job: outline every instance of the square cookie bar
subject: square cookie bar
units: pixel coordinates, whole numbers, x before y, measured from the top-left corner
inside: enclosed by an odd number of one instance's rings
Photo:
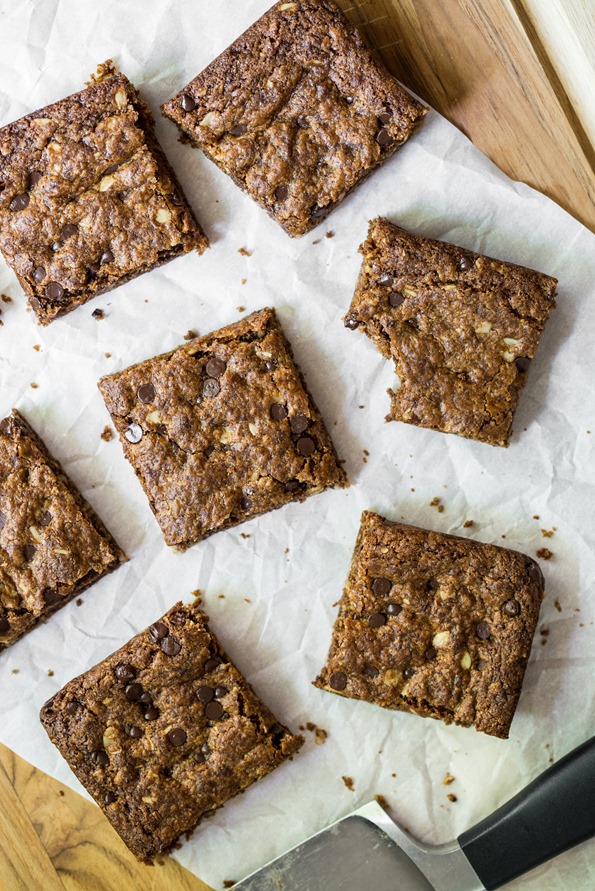
[[[42,707],[41,720],[50,738],[133,853],[144,862],[170,847],[181,833],[192,830],[204,817],[296,753],[304,738],[292,735],[259,699],[222,650],[199,608],[177,604],[162,618],[95,667],[71,681]]]
[[[126,558],[107,530],[36,434],[19,413],[14,409],[12,415],[0,421],[0,653],[41,621],[64,605],[100,578],[119,566]]]
[[[391,407],[387,418],[463,436],[494,445],[507,446],[512,430],[513,417],[547,318],[555,306],[556,279],[533,270],[487,257],[447,243],[413,235],[380,217],[370,222],[367,239],[359,249],[364,257],[353,299],[344,324],[351,329],[359,328],[372,339],[382,354],[395,362],[398,384],[390,391]]]
[[[327,660],[314,686],[378,705],[465,726],[506,739],[520,694],[543,595],[544,581],[539,565],[530,557],[508,549],[389,521],[367,510],[362,515],[361,525]]]
[[[411,134],[428,110],[403,90],[381,63],[374,59],[360,35],[331,0],[283,0],[268,11],[191,82],[162,107],[163,113],[177,124],[181,131],[293,236],[301,236],[322,221],[346,194],[389,157]]]
[[[101,65],[88,88],[0,128],[0,249],[8,265],[13,269],[39,321],[45,325],[97,295],[195,248],[200,253],[209,246],[155,137],[153,116],[131,83],[109,61]]]
[[[302,500],[331,486],[348,485],[321,417],[305,387],[274,310],[266,308],[228,326],[116,374],[102,378],[98,385],[120,437],[125,453],[146,492],[167,544],[183,549],[209,535],[290,502]]]

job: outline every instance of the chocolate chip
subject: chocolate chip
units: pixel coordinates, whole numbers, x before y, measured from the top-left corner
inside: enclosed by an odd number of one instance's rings
[[[460,258],[458,265],[460,271],[467,271],[473,267],[474,263],[473,259],[465,255]]]
[[[117,797],[113,792],[109,791],[104,794],[103,800],[105,806],[109,805],[113,803],[117,800]]]
[[[431,578],[426,582],[425,587],[426,591],[431,591],[435,590],[439,587],[438,582],[433,578]]]
[[[106,175],[110,175],[116,172],[120,165],[117,163],[113,163],[115,164],[110,165],[103,171],[103,175],[106,176]]]
[[[283,404],[279,403],[273,403],[270,408],[270,418],[276,421],[280,421],[286,418],[288,414],[287,408]]]
[[[169,627],[162,622],[157,622],[150,626],[149,631],[151,638],[156,642],[161,640],[169,635]]]
[[[531,558],[525,556],[525,565],[529,576],[533,581],[543,583],[543,574],[540,567],[538,563]]]
[[[107,767],[109,764],[109,756],[105,750],[97,750],[91,754],[91,761],[96,764],[102,767]]]
[[[220,685],[215,688],[214,695],[216,699],[220,699],[229,693],[229,689],[222,685]]]
[[[128,736],[132,738],[137,739],[141,738],[144,734],[143,730],[139,727],[135,725],[125,725],[125,731]]]
[[[139,683],[129,684],[125,689],[125,695],[128,700],[132,702],[137,702],[140,698],[143,693],[143,686]]]
[[[408,667],[404,669],[403,674],[404,678],[408,679],[412,677],[415,673],[415,669],[411,667]]]
[[[61,598],[60,593],[56,589],[48,588],[44,590],[44,599],[47,605],[51,605],[57,603]]]
[[[390,123],[392,119],[392,115],[388,112],[386,111],[378,115],[378,119],[381,124],[385,125]]]
[[[47,284],[44,292],[46,296],[49,300],[56,301],[60,300],[64,294],[64,290],[61,284],[57,282],[53,281]]]
[[[215,450],[215,446],[211,445],[206,448],[203,453],[206,459],[207,458],[208,460]]]
[[[132,422],[124,432],[124,436],[130,443],[135,444],[141,441],[143,435],[143,431],[139,424]]]
[[[391,602],[386,605],[386,611],[389,615],[394,616],[399,615],[402,611],[402,607],[399,603]]]
[[[147,691],[144,691],[138,700],[139,704],[148,706],[153,704],[153,698],[151,693]]]
[[[206,758],[204,754],[202,752],[198,751],[193,754],[194,759],[197,764],[201,764],[205,763],[207,759]]]
[[[31,171],[28,176],[27,187],[29,189],[33,188],[41,179],[43,175],[41,171]]]
[[[158,709],[153,706],[149,706],[144,712],[144,717],[145,721],[151,721],[155,720],[159,717],[159,713]]]
[[[207,378],[203,385],[203,395],[206,397],[212,398],[216,396],[220,393],[221,388],[219,382],[214,378]]]
[[[33,274],[33,278],[36,283],[39,284],[45,279],[47,273],[43,266],[39,266],[35,268]]]
[[[211,701],[215,696],[215,691],[212,687],[205,685],[198,687],[196,693],[196,697],[205,705]]]
[[[349,317],[344,320],[344,326],[350,330],[354,330],[358,328],[359,324],[359,320],[353,317]]]
[[[400,306],[405,301],[405,297],[400,293],[396,291],[392,291],[389,295],[388,300],[390,305],[395,308]]]
[[[304,457],[308,457],[312,455],[316,449],[315,441],[309,436],[304,436],[299,439],[296,446],[298,453]]]
[[[238,124],[228,131],[230,135],[235,136],[239,136],[244,135],[247,129],[247,126],[243,124]]]
[[[519,615],[520,611],[520,605],[516,599],[510,599],[504,603],[502,607],[503,611],[509,616],[513,617]]]
[[[281,185],[276,188],[275,193],[275,197],[276,201],[281,202],[285,201],[288,196],[288,187],[285,185]]]
[[[187,735],[186,731],[181,728],[176,728],[168,732],[167,738],[171,745],[175,747],[179,747],[185,744],[187,740]]]
[[[378,669],[374,666],[370,664],[366,664],[363,669],[363,674],[368,677],[373,678],[377,677],[380,673]]]
[[[180,194],[176,191],[174,191],[172,195],[172,203],[176,206],[183,206],[184,202],[184,200]]]
[[[477,637],[481,639],[486,640],[490,637],[490,629],[487,623],[482,621],[477,624],[475,629]]]
[[[228,366],[225,361],[217,357],[213,357],[207,362],[206,367],[207,375],[211,378],[218,378],[222,376]]]
[[[15,196],[10,202],[9,207],[11,211],[20,211],[26,209],[29,204],[30,200],[30,196],[26,193],[22,193]]]
[[[9,435],[12,431],[12,419],[9,417],[0,420],[0,433],[5,435]]]
[[[320,218],[326,215],[329,208],[327,207],[321,207],[317,204],[314,204],[310,210],[310,214],[311,218],[316,219]]]
[[[426,650],[425,655],[425,660],[430,661],[434,660],[437,654],[437,650],[433,647],[431,647]]]
[[[4,634],[10,630],[10,624],[8,620],[5,616],[0,616],[0,634]]]
[[[285,491],[292,492],[296,491],[301,488],[300,482],[296,479],[291,479],[284,484]]]
[[[382,127],[377,133],[375,138],[377,142],[381,147],[385,147],[392,143],[393,140],[389,132],[386,128]]]
[[[406,319],[406,323],[412,328],[416,330],[419,330],[419,324],[416,318],[412,318],[410,319]]]
[[[23,549],[23,556],[26,562],[31,562],[35,555],[36,551],[36,547],[30,544],[26,544]]]
[[[332,673],[329,679],[329,684],[331,688],[338,691],[344,691],[347,685],[347,677],[345,673],[341,672]]]
[[[377,628],[382,626],[386,624],[387,620],[387,616],[383,613],[378,612],[370,614],[367,620],[369,627],[373,628]]]
[[[224,713],[224,709],[220,702],[214,700],[206,704],[204,712],[206,717],[210,720],[217,720],[221,718]]]
[[[294,434],[298,435],[302,433],[308,428],[310,421],[305,415],[299,413],[290,418],[290,425],[291,429]]]
[[[252,502],[246,497],[242,497],[240,501],[240,506],[243,511],[249,511],[252,506]]]
[[[52,519],[52,514],[48,511],[46,511],[43,516],[42,516],[38,522],[39,524],[40,525],[44,527],[49,525]]]
[[[378,596],[382,597],[387,596],[390,592],[392,588],[392,583],[390,579],[383,577],[378,578],[374,579],[371,586],[374,593]]]
[[[185,112],[189,112],[193,111],[196,107],[196,103],[194,99],[187,93],[183,93],[180,98],[180,103],[182,108]]]
[[[215,656],[209,659],[205,662],[204,669],[204,673],[209,673],[215,670],[223,662],[220,658]]]
[[[77,700],[73,700],[67,704],[64,710],[66,714],[70,715],[74,715],[79,709],[81,705]]]
[[[169,656],[175,656],[181,652],[182,646],[179,640],[170,635],[161,641],[161,648],[164,653]]]
[[[530,366],[531,360],[527,357],[517,357],[514,362],[519,372],[523,374],[527,373]]]
[[[116,666],[115,671],[116,678],[123,683],[127,683],[133,680],[136,676],[136,669],[131,665],[127,663],[121,663]]]
[[[78,225],[70,223],[63,226],[61,232],[61,237],[64,242],[78,233]]]
[[[107,249],[101,256],[99,261],[100,265],[105,265],[114,262],[114,256],[111,250]]]
[[[265,369],[270,372],[276,369],[277,365],[275,361],[276,360],[269,360],[265,362]]]
[[[383,286],[389,284],[393,285],[393,276],[387,273],[383,273],[377,280],[377,285]]]
[[[151,404],[155,398],[156,392],[154,385],[151,383],[147,383],[140,385],[137,391],[137,399],[141,402],[145,404]]]

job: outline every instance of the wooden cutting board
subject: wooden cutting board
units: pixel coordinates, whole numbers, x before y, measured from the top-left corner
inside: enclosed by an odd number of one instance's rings
[[[593,145],[588,136],[595,130],[595,122],[587,116],[592,106],[593,77],[592,6],[589,0],[559,0],[554,4],[534,0],[382,0],[338,0],[350,18],[359,25],[395,75],[460,128],[506,173],[544,192],[595,231],[595,169]],[[208,887],[167,857],[151,868],[137,863],[96,807],[0,746],[0,891],[119,891],[140,888],[146,891],[208,891]]]

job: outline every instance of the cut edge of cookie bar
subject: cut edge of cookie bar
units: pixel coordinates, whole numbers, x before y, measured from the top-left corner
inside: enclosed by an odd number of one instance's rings
[[[343,322],[351,331],[360,328],[373,341],[383,356],[394,361],[398,385],[389,391],[391,409],[386,419],[455,434],[493,445],[508,446],[514,415],[549,314],[555,307],[556,279],[538,271],[483,255],[449,243],[412,234],[380,216],[370,222],[366,239],[359,249],[364,257],[349,310]],[[443,301],[459,301],[458,312],[468,313],[468,320],[445,322],[447,314],[438,306],[436,313],[448,336],[432,331],[432,318],[424,319],[424,312],[438,294]],[[465,349],[472,349],[477,366],[465,362]],[[497,332],[502,316],[511,330]],[[489,375],[480,361],[490,362]]]

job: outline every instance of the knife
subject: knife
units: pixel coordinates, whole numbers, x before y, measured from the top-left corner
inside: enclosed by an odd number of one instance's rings
[[[290,850],[234,886],[234,891],[492,891],[549,859],[595,835],[595,741],[593,737],[557,762],[500,808],[460,836],[455,842],[435,846],[423,844],[394,822],[375,801],[365,805]]]

